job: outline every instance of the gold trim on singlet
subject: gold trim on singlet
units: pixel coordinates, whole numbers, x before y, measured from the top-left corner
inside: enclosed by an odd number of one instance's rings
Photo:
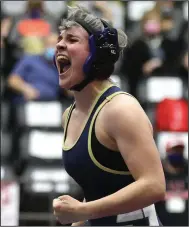
[[[71,106],[70,104],[70,108],[69,106],[66,114],[65,117],[64,131],[63,136],[63,140],[62,143],[63,141],[62,148],[63,149],[65,137],[66,131],[67,133],[67,126],[70,116],[70,115],[72,112],[74,106],[74,102]]]
[[[109,85],[100,92],[94,101],[91,107],[90,108],[88,116],[83,125],[81,133],[73,144],[74,145],[69,146],[65,146],[65,139],[66,139],[65,137],[67,133],[67,130],[70,119],[70,116],[73,110],[73,108],[75,105],[75,103],[70,107],[69,112],[66,118],[65,126],[64,131],[63,142],[62,149],[65,151],[67,151],[71,149],[75,146],[83,132],[89,119],[94,108],[101,96],[110,88],[116,85],[112,84],[110,85]]]
[[[111,100],[111,99],[120,94],[122,94],[131,95],[125,92],[119,91],[120,92],[116,92],[111,95],[107,97],[106,98],[100,105],[96,111],[92,119],[89,130],[88,139],[88,152],[91,159],[96,166],[102,170],[113,174],[126,175],[130,175],[132,174],[128,171],[122,171],[114,170],[104,166],[96,160],[93,154],[91,142],[92,135],[92,131],[95,120],[98,114],[105,104]]]

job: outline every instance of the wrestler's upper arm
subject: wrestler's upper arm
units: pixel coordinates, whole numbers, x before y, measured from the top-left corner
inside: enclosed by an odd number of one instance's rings
[[[106,109],[105,129],[110,136],[114,139],[121,154],[131,173],[136,180],[140,178],[150,178],[152,181],[157,180],[164,187],[165,183],[160,157],[153,138],[152,131],[151,127],[149,127],[149,122],[148,118],[138,102],[133,98],[129,96],[123,95],[119,95],[111,100]]]

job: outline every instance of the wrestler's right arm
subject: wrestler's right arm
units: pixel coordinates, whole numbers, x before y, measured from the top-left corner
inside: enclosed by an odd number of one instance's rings
[[[76,222],[71,225],[72,226],[84,226],[85,222],[83,221],[79,221],[81,222]],[[83,201],[84,202],[86,202],[85,197]]]

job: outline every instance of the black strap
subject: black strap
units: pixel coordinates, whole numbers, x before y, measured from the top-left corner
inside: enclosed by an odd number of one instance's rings
[[[79,91],[80,91],[87,85],[94,80],[94,77],[88,77],[84,79],[81,83],[77,84],[70,88],[70,90]]]
[[[90,35],[95,33],[97,31],[95,30],[84,21],[79,19],[76,19],[78,20],[74,20],[83,27]],[[106,21],[102,19],[100,19],[102,23],[104,26],[105,27],[113,28],[111,24],[110,24]]]
[[[95,33],[95,30],[85,22],[82,20],[78,19],[74,21],[76,22],[82,26],[89,34],[90,35]]]

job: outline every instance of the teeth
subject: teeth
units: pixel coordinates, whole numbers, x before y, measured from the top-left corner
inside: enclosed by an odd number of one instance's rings
[[[69,58],[63,55],[61,55],[57,57],[57,61],[59,62],[59,66],[60,74],[65,73],[69,70],[71,62],[70,64],[70,62]]]
[[[65,56],[59,56],[58,55],[57,60],[70,60]]]

